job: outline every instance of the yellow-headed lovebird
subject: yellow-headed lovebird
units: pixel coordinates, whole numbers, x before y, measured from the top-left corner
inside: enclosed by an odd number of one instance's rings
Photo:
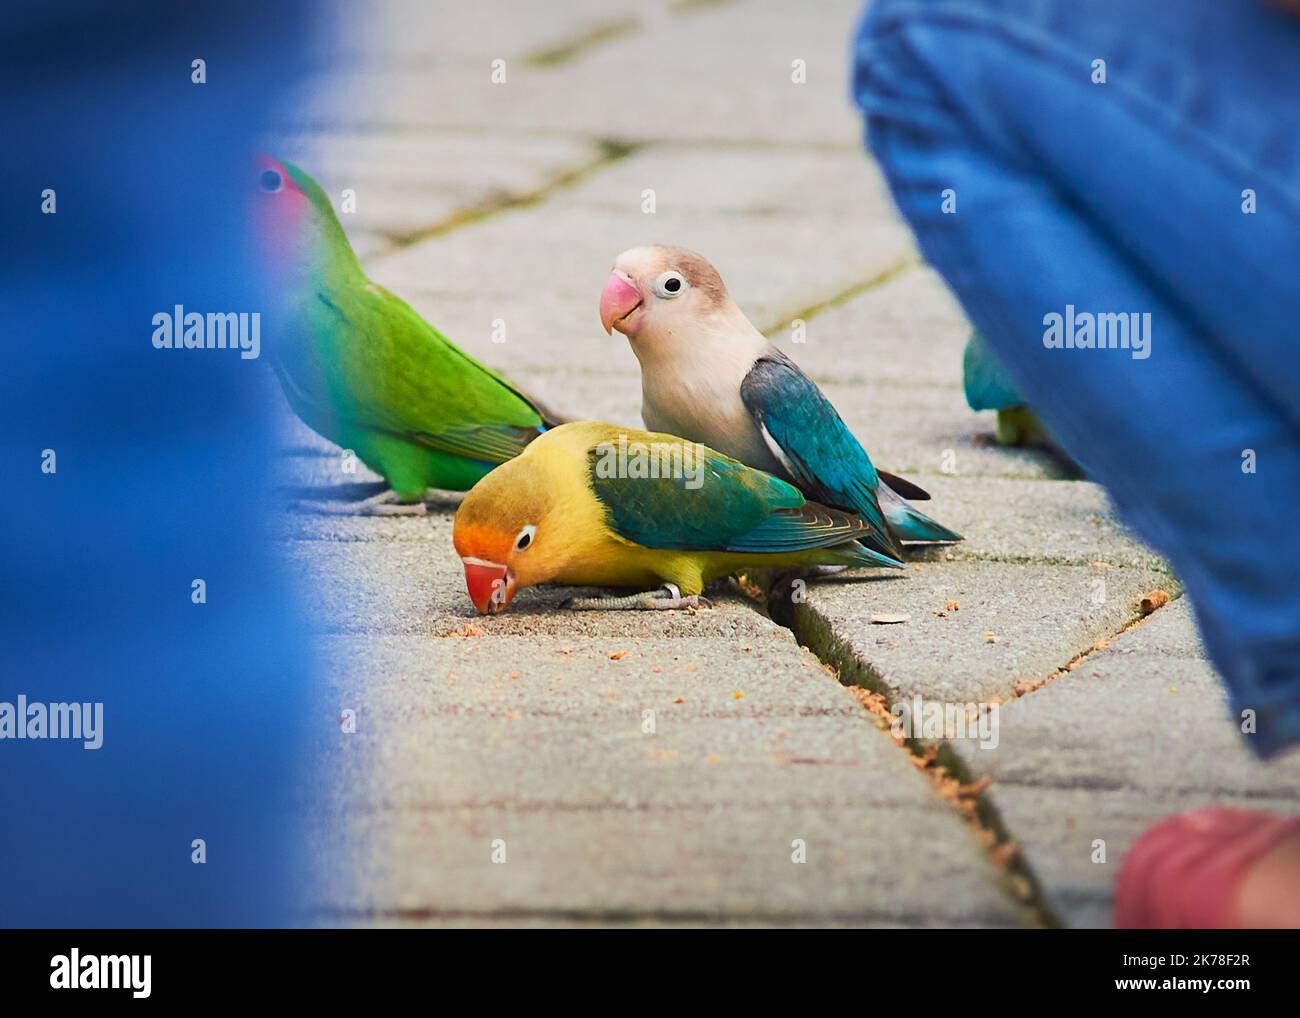
[[[662,588],[627,598],[575,602],[574,607],[629,608],[679,608],[697,605],[705,582],[744,568],[792,569],[813,566],[901,566],[900,562],[858,543],[869,528],[858,516],[809,502],[793,485],[703,446],[666,434],[656,434],[595,421],[561,425],[538,438],[518,457],[492,471],[465,496],[454,521],[454,546],[463,563],[470,597],[479,612],[503,611],[519,588],[550,581],[576,586]]]
[[[869,526],[866,545],[897,558],[899,541],[952,542],[961,537],[913,508],[905,499],[928,499],[928,494],[913,483],[879,470],[816,384],[752,325],[729,295],[717,270],[702,256],[679,247],[649,246],[630,249],[619,256],[600,297],[600,316],[607,333],[616,329],[626,335],[642,369],[643,420],[648,428],[674,433],[709,445],[749,465],[770,472],[798,486],[811,500],[858,513]]]
[[[268,156],[257,157],[254,204],[257,232],[277,299],[270,356],[291,408],[315,432],[355,454],[387,482],[391,490],[346,510],[368,512],[422,512],[426,488],[466,490],[498,464],[516,455],[558,419],[507,381],[457,348],[396,295],[367,279],[322,188],[304,171]]]

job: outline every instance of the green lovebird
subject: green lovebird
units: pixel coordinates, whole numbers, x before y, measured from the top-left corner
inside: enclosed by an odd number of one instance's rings
[[[367,278],[323,189],[303,170],[268,156],[257,157],[256,227],[274,292],[278,295],[271,323],[270,358],[291,408],[312,430],[354,454],[386,481],[390,490],[358,504],[324,510],[375,513],[423,513],[426,489],[466,490],[497,465],[519,454],[534,438],[562,421],[512,384],[456,347],[400,298]]]

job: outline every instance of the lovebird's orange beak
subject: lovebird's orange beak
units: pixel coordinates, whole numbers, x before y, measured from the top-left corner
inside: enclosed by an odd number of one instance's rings
[[[513,598],[516,588],[516,581],[506,565],[466,556],[462,559],[464,567],[468,594],[480,614],[493,614],[503,611]]]
[[[611,335],[617,324],[634,312],[642,303],[642,294],[627,276],[616,269],[611,274],[602,291],[600,301],[600,316],[602,325],[607,333]]]

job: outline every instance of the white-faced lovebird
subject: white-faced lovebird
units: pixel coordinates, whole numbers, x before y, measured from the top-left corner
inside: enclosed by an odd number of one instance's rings
[[[702,442],[743,462],[789,480],[816,502],[858,513],[872,530],[863,543],[884,554],[899,558],[898,541],[951,542],[961,537],[913,508],[905,498],[925,499],[929,495],[909,481],[877,470],[868,455],[815,383],[753,326],[728,293],[717,270],[699,254],[677,247],[648,246],[630,249],[619,256],[600,298],[600,316],[607,333],[615,329],[626,335],[642,369],[643,419],[647,427]]]

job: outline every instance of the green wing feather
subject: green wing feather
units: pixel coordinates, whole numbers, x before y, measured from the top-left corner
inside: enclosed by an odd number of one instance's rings
[[[310,325],[280,351],[275,363],[288,392],[315,417],[393,434],[441,452],[489,462],[502,462],[518,454],[539,432],[560,422],[545,408],[451,343],[396,295],[372,283],[316,292],[309,311]]]
[[[808,502],[793,485],[704,447],[697,462],[686,460],[687,474],[692,466],[699,472],[692,477],[650,477],[612,476],[610,455],[596,446],[588,452],[588,469],[592,489],[606,511],[609,526],[618,535],[646,548],[767,554],[781,554],[850,543],[868,533],[868,525],[857,516]],[[883,564],[898,565],[895,560],[861,548],[864,553]],[[665,435],[652,438],[679,443],[686,449],[698,448]]]

